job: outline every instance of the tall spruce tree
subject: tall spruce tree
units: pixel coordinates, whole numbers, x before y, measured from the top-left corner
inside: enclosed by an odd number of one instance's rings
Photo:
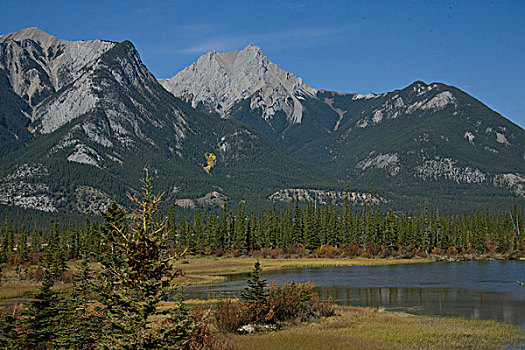
[[[141,200],[134,196],[129,196],[136,208],[129,213],[115,204],[109,207],[104,219],[106,245],[110,248],[101,260],[102,267],[104,272],[100,290],[101,311],[106,323],[103,339],[103,346],[112,349],[170,349],[180,347],[193,331],[193,323],[189,315],[180,315],[180,308],[169,309],[162,312],[157,311],[158,304],[175,291],[171,284],[176,274],[169,256],[166,243],[169,233],[164,223],[157,220],[157,206],[162,197],[152,194],[151,179],[146,172],[146,177],[142,180],[144,193]],[[154,323],[155,318],[161,320]]]
[[[266,281],[260,279],[261,267],[260,262],[257,260],[254,265],[254,268],[247,282],[248,285],[241,294],[241,299],[247,302],[265,302],[267,297],[266,286]]]
[[[57,348],[56,343],[59,320],[59,316],[61,313],[61,305],[58,295],[51,289],[54,284],[52,275],[47,267],[44,271],[42,283],[38,293],[34,297],[32,301],[28,303],[28,308],[22,311],[20,316],[17,320],[18,331],[19,337],[14,340],[17,345],[24,349],[48,349]]]

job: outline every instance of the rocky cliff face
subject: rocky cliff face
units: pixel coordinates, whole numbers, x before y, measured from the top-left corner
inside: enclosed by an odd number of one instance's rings
[[[16,94],[26,101],[31,108],[26,115],[30,122],[29,130],[36,135],[52,133],[67,124],[71,124],[69,131],[49,150],[50,154],[69,149],[65,157],[70,161],[101,167],[108,161],[114,161],[115,156],[108,157],[96,151],[94,145],[109,149],[116,145],[128,147],[138,139],[151,144],[156,143],[146,130],[152,125],[158,128],[170,129],[170,148],[180,153],[186,124],[180,111],[174,108],[168,111],[170,116],[168,121],[153,114],[160,108],[163,91],[157,88],[156,80],[141,62],[139,55],[130,42],[116,43],[98,40],[88,41],[69,41],[56,38],[36,28],[28,28],[15,33],[0,36],[0,68],[5,72],[9,85]]]
[[[198,61],[186,68],[170,79],[160,79],[161,84],[174,95],[189,101],[195,109],[201,104],[209,111],[218,113],[222,117],[228,117],[231,110],[238,102],[247,99],[252,110],[257,109],[261,111],[261,117],[269,124],[279,111],[284,111],[289,124],[301,123],[304,108],[301,102],[306,97],[315,95],[316,90],[305,84],[301,78],[283,70],[273,63],[269,61],[260,48],[252,44],[242,50],[233,52],[223,53],[212,51],[200,57]]]
[[[0,36],[0,54],[2,58],[0,62],[0,67],[6,72],[13,90],[27,101],[32,107],[36,107],[42,100],[75,81],[85,74],[87,68],[93,64],[101,55],[116,45],[116,43],[98,40],[86,41],[69,41],[57,38],[44,32],[37,28],[28,28],[17,32]]]
[[[115,43],[97,40],[73,42],[56,38],[34,27],[0,37],[0,145],[6,152],[0,155],[0,203],[51,212],[75,210],[84,213],[97,213],[114,194],[124,199],[126,192],[133,191],[146,168],[156,177],[156,185],[167,192],[167,200],[178,198],[206,198],[196,203],[205,207],[212,204],[203,193],[224,193],[224,198],[239,200],[242,193],[251,193],[265,199],[267,188],[275,190],[278,184],[312,181],[318,174],[312,167],[299,166],[296,160],[286,158],[256,132],[232,120],[222,119],[196,110],[164,89],[143,64],[138,53],[130,42]],[[22,171],[25,176],[15,176]]]

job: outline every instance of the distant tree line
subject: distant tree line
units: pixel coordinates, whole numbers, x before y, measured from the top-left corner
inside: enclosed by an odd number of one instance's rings
[[[365,203],[362,209],[353,209],[347,200],[341,207],[331,203],[317,207],[313,202],[302,205],[298,200],[278,211],[274,205],[272,209],[248,212],[244,204],[240,204],[234,212],[225,205],[220,212],[197,210],[190,219],[186,216],[179,219],[176,205],[172,203],[167,216],[167,244],[172,254],[186,249],[190,254],[223,255],[259,254],[271,256],[282,256],[297,254],[364,256],[385,256],[443,255],[496,253],[511,257],[519,255],[524,247],[524,210],[516,205],[509,209],[482,210],[470,215],[442,215],[423,204],[417,213],[384,212],[378,207]],[[29,266],[46,260],[59,279],[66,270],[66,262],[86,256],[98,256],[111,248],[103,240],[103,225],[87,217],[82,226],[60,225],[55,217],[48,229],[40,229],[37,221],[30,226],[15,230],[7,218],[2,222],[0,240],[0,262],[16,267],[23,277]]]

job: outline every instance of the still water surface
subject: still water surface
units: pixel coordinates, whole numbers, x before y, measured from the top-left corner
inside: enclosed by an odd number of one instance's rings
[[[525,261],[490,261],[482,262],[431,263],[403,265],[341,267],[287,269],[261,276],[268,282],[275,281],[279,284],[292,281],[301,282],[311,281],[322,295],[331,297],[336,302],[343,305],[381,307],[389,311],[398,311],[426,315],[455,316],[477,319],[489,319],[518,324],[525,328],[525,288],[518,286],[516,280],[525,280]],[[229,281],[210,285],[185,288],[189,298],[197,298],[238,297],[244,287],[247,276],[233,276]]]

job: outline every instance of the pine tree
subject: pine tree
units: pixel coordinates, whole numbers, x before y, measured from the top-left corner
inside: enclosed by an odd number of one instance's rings
[[[80,267],[80,272],[74,276],[73,287],[66,298],[63,301],[62,311],[59,317],[59,326],[57,330],[57,338],[54,342],[58,348],[70,349],[84,349],[89,348],[98,343],[102,320],[100,316],[95,313],[90,298],[94,290],[92,282],[92,273],[88,261],[85,257],[81,262]]]
[[[157,206],[162,197],[152,194],[151,179],[146,172],[146,177],[142,180],[144,194],[142,200],[134,196],[128,196],[137,208],[129,213],[113,204],[105,215],[104,233],[107,245],[112,248],[101,260],[104,273],[99,292],[102,305],[101,311],[105,321],[103,346],[114,349],[155,349],[174,348],[181,345],[188,335],[192,324],[178,309],[169,309],[161,313],[156,309],[160,302],[166,300],[173,291],[172,282],[177,272],[173,269],[167,248],[167,238],[169,234],[164,223],[156,220]],[[156,331],[152,326],[154,317],[163,317],[161,332]],[[181,318],[187,321],[181,329]]]
[[[265,302],[267,297],[266,286],[266,281],[260,279],[261,266],[258,260],[254,263],[254,268],[247,282],[248,285],[241,294],[241,299],[249,303],[254,302]]]
[[[56,293],[51,289],[54,283],[50,272],[48,268],[44,269],[42,284],[39,291],[31,302],[29,302],[27,310],[23,310],[20,317],[17,322],[19,326],[20,339],[15,339],[17,343],[26,349],[49,349],[54,347],[54,342],[57,338],[58,324],[59,316],[61,312],[61,304]]]
[[[295,200],[295,204],[293,222],[293,229],[291,240],[292,243],[302,243],[303,241],[303,224],[302,211],[299,202],[298,198],[296,196]]]

